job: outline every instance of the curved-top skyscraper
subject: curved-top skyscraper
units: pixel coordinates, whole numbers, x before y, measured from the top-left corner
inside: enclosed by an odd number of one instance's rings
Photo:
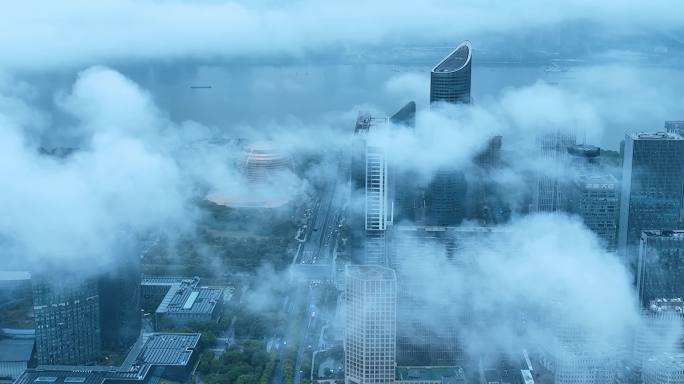
[[[470,41],[465,41],[431,70],[430,99],[430,103],[441,101],[451,103],[470,103],[471,79],[471,66],[472,50]]]

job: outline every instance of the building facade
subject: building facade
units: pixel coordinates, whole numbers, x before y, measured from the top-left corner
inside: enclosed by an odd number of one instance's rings
[[[98,279],[98,285],[100,300],[100,312],[102,347],[103,351],[125,353],[136,341],[140,335],[142,327],[141,300],[141,265],[139,252],[127,252],[128,257],[110,268]]]
[[[642,309],[642,319],[635,338],[634,351],[634,372],[643,378],[650,359],[657,359],[665,354],[678,353],[683,352],[680,337],[684,329],[684,301],[680,298],[658,298],[650,301],[649,305]]]
[[[680,135],[684,135],[684,121],[665,121],[664,126],[666,132],[672,133],[676,133]]]
[[[619,192],[620,188],[618,180],[613,175],[603,172],[578,175],[570,186],[568,196],[568,210],[581,217],[585,225],[597,235],[607,250],[615,251],[617,247],[617,230],[619,206]]]
[[[673,354],[665,353],[648,359],[644,364],[643,383],[646,384],[667,384],[684,383],[684,353]]]
[[[437,170],[427,188],[426,195],[426,213],[425,222],[430,225],[459,225],[466,215],[466,202],[467,186],[465,176],[462,171],[447,166]],[[453,104],[469,104],[471,100],[471,70],[472,48],[469,41],[465,41],[433,68],[431,72],[430,95],[430,103],[443,102]]]
[[[635,258],[642,230],[669,230],[676,229],[680,222],[682,203],[682,192],[684,188],[684,138],[676,133],[637,133],[627,134],[624,142],[621,198],[618,240],[618,248],[632,262]]]
[[[639,300],[643,307],[648,307],[652,300],[663,298],[684,298],[684,230],[646,230],[642,232],[637,262],[637,291]]]
[[[449,287],[452,283],[447,276],[424,276],[415,272],[426,262],[425,255],[438,255],[459,268],[470,269],[472,260],[463,257],[460,251],[472,241],[485,241],[501,232],[495,228],[477,227],[452,227],[395,225],[391,228],[389,253],[390,267],[395,269],[397,277],[397,364],[404,366],[451,366],[460,365],[465,362],[465,355],[461,339],[459,326],[470,321],[470,312],[464,308],[472,299],[464,295],[459,297],[452,292],[442,295],[433,295],[435,287]]]
[[[97,281],[91,278],[81,282],[74,282],[70,279],[50,279],[45,276],[33,275],[34,312],[36,333],[36,357],[39,365],[77,365],[93,363],[100,357],[101,349],[100,306],[100,300]]]
[[[463,103],[468,104],[471,100],[471,69],[472,49],[470,41],[465,41],[433,68],[431,72],[430,95],[430,103],[440,102],[455,103]]]
[[[366,114],[361,114],[357,120],[352,144],[351,177],[350,228],[352,258],[355,263],[382,265],[386,265],[385,236],[386,227],[392,219],[389,207],[388,168],[385,149],[381,144],[373,142],[369,135],[372,129],[386,129],[388,122],[388,118],[376,118]]]
[[[560,178],[564,168],[569,159],[568,148],[575,145],[575,136],[574,132],[565,132],[558,130],[554,132],[539,135],[536,139],[537,150],[541,161],[546,163],[543,171],[539,170],[533,192],[533,196],[532,211],[541,212],[552,212],[563,210],[566,205],[566,198],[563,188],[563,184]]]
[[[345,384],[393,383],[395,379],[396,359],[396,277],[393,270],[385,267],[376,266],[347,265],[345,273],[345,327],[344,344],[345,366]]]

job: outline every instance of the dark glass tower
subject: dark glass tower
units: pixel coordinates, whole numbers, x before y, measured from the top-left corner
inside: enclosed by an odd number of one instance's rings
[[[94,279],[84,280],[77,276],[68,276],[63,273],[42,273],[33,275],[32,279],[34,300],[34,310],[36,334],[36,356],[38,364],[45,365],[81,365],[95,362],[100,356],[101,344],[99,304],[99,295],[97,283]]]
[[[426,223],[429,225],[448,226],[459,225],[465,217],[467,188],[467,185],[464,173],[458,170],[448,168],[444,168],[437,171],[434,176],[428,187],[427,198],[427,204]]]
[[[115,265],[106,273],[101,276],[99,280],[101,332],[103,350],[110,352],[126,353],[139,337],[142,325],[141,308],[141,270],[139,253],[131,251],[125,252],[126,258],[120,261],[120,265]]]
[[[426,223],[433,225],[459,225],[465,216],[466,182],[463,172],[445,166],[437,171],[428,187],[427,198]],[[471,100],[470,96],[471,84],[471,65],[472,51],[470,41],[465,41],[450,54],[434,67],[431,73],[430,98],[430,103],[443,102],[457,104],[469,104]]]
[[[430,102],[432,103],[441,101],[449,103],[470,103],[471,81],[471,64],[472,52],[470,41],[465,41],[460,45],[449,55],[433,68],[431,75]]]
[[[622,184],[618,239],[618,248],[633,262],[636,254],[634,249],[638,246],[642,230],[672,230],[677,228],[681,223],[682,192],[684,188],[684,138],[676,133],[659,132],[626,134],[623,157]]]

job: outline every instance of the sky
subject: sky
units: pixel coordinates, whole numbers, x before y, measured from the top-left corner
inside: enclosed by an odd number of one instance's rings
[[[644,12],[644,3],[636,0],[595,2],[563,0],[550,3],[539,0],[526,0],[518,2],[429,0],[418,5],[412,2],[383,0],[370,3],[358,0],[322,2],[312,0],[280,1],[120,1],[108,0],[96,3],[79,0],[53,6],[30,0],[3,5],[3,31],[0,41],[4,53],[0,65],[16,68],[42,69],[51,67],[84,65],[135,60],[174,60],[186,58],[205,60],[209,58],[280,58],[284,56],[303,57],[312,53],[327,53],[339,49],[355,51],[360,48],[375,48],[389,45],[442,44],[470,37],[503,36],[569,25],[571,34],[573,28],[598,28],[597,40],[605,38],[605,33],[617,36],[637,36],[650,33],[673,34],[682,31],[682,21],[673,10],[680,4],[675,0],[656,0],[648,3],[648,12]],[[672,40],[682,42],[673,35]]]
[[[511,166],[495,176],[514,200],[523,190],[528,172],[553,172],[558,168],[540,161],[533,150],[535,136],[558,130],[574,132],[579,139],[615,150],[625,130],[658,130],[665,119],[684,119],[684,75],[681,69],[684,23],[681,1],[669,0],[641,1],[557,1],[525,0],[513,2],[428,0],[420,3],[405,1],[195,1],[72,1],[54,4],[28,0],[0,5],[0,181],[0,244],[4,253],[32,266],[85,266],[91,274],[121,260],[117,245],[125,234],[158,231],[173,233],[191,232],[199,216],[192,203],[205,189],[244,194],[244,180],[233,164],[236,152],[214,148],[186,149],[215,136],[273,141],[294,157],[315,154],[325,159],[293,177],[293,196],[309,193],[315,180],[335,171],[328,149],[349,145],[352,124],[360,110],[387,116],[410,100],[419,102],[416,129],[398,128],[376,133],[371,139],[383,144],[397,166],[428,178],[442,166],[465,169],[493,135],[504,135],[504,153]],[[481,256],[471,276],[458,269],[435,269],[444,257],[437,249],[415,268],[429,276],[441,272],[468,289],[482,303],[493,302],[505,309],[544,302],[557,292],[567,320],[582,324],[588,332],[608,337],[634,326],[637,314],[625,265],[599,247],[596,237],[573,216],[517,218],[502,229],[510,233],[492,247],[477,243],[468,251]],[[485,70],[475,69],[475,101],[472,106],[427,106],[430,65],[463,39],[471,39]],[[210,92],[188,107],[187,96],[173,94],[202,78],[206,71],[220,72],[205,78],[220,81],[222,96]],[[81,150],[63,159],[38,154],[40,146],[75,146]],[[478,352],[477,336],[487,336],[485,331],[466,326],[472,353]],[[495,334],[510,342],[515,324],[503,322]],[[554,61],[567,70],[555,78],[543,70]],[[520,75],[521,60],[530,59],[539,70]],[[480,85],[488,81],[494,67],[500,79],[486,88]],[[475,315],[489,316],[497,308],[476,308]],[[548,320],[532,331],[549,331]],[[386,65],[376,77],[374,64]],[[574,248],[565,247],[567,237],[572,237]],[[535,287],[518,283],[534,279]],[[546,306],[535,309],[549,316]]]

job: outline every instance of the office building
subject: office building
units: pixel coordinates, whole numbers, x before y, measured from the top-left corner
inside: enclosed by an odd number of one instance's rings
[[[684,138],[676,133],[631,133],[626,135],[623,156],[622,187],[618,239],[618,248],[632,263],[636,257],[636,250],[643,230],[675,230],[680,222],[682,203],[682,192],[684,188]]]
[[[465,41],[433,68],[431,72],[430,95],[430,103],[440,102],[455,103],[463,103],[468,104],[471,100],[471,69],[472,49],[470,41]]]
[[[8,381],[11,382],[17,379],[27,369],[28,363],[31,359],[32,354],[34,347],[34,340],[30,339],[4,339],[0,338],[0,382]]]
[[[355,263],[386,265],[385,236],[385,231],[388,224],[392,219],[389,207],[388,188],[388,168],[385,150],[381,143],[375,143],[373,139],[369,137],[371,130],[387,128],[388,118],[376,118],[366,114],[361,114],[357,120],[352,144],[351,177],[350,228],[352,258]]]
[[[666,132],[671,133],[675,133],[680,135],[684,135],[684,121],[665,121],[664,126]]]
[[[483,225],[491,225],[504,222],[508,219],[508,212],[509,208],[502,198],[501,192],[498,187],[492,173],[501,167],[502,136],[494,136],[488,140],[485,148],[475,155],[473,159],[473,166],[469,168],[466,179],[467,191],[467,218],[476,220]]]
[[[114,352],[118,354],[126,353],[139,337],[142,326],[141,299],[141,266],[139,252],[126,252],[127,257],[121,259],[100,276],[98,283],[99,294],[102,349],[106,352]]]
[[[199,278],[165,277],[144,277],[142,281],[143,297],[149,305],[155,300],[161,298],[155,311],[155,329],[159,331],[171,327],[183,326],[190,322],[207,322],[214,321],[220,316],[223,305],[223,297],[224,289],[219,287],[211,287],[199,286]],[[163,297],[160,292],[164,292]]]
[[[464,172],[446,167],[442,167],[436,171],[428,186],[426,193],[426,216],[425,221],[427,225],[440,226],[457,226],[466,218],[467,183]]]
[[[642,309],[642,319],[635,338],[633,367],[637,377],[644,373],[649,360],[667,353],[683,353],[681,335],[684,330],[684,301],[680,298],[659,298],[652,301]]]
[[[396,359],[396,277],[393,270],[385,267],[371,266],[347,265],[345,273],[345,333],[344,337],[345,379],[345,384],[393,383],[395,379]]]
[[[684,383],[684,353],[678,353],[674,354],[664,353],[650,358],[644,363],[643,380],[643,384],[669,384]]]
[[[460,268],[470,268],[472,261],[463,256],[461,250],[473,241],[486,241],[491,237],[501,233],[499,229],[480,227],[453,227],[394,225],[390,232],[390,240],[389,255],[391,268],[395,269],[397,278],[397,363],[402,366],[451,366],[464,364],[465,359],[464,350],[461,342],[459,326],[469,321],[469,312],[463,308],[472,298],[465,296],[459,297],[452,292],[437,296],[433,294],[435,286],[448,286],[452,284],[448,276],[437,275],[427,278],[415,272],[425,261],[425,255],[444,257],[447,261]]]
[[[13,384],[96,384],[115,383],[144,384],[163,382],[168,379],[174,382],[186,382],[190,377],[199,357],[197,346],[201,336],[200,334],[177,333],[155,333],[146,336],[144,340],[139,340],[125,358],[121,366],[103,366],[93,365],[85,366],[75,365],[43,366],[33,369],[27,369]]]
[[[553,375],[555,384],[595,384],[612,383],[617,373],[617,363],[619,355],[617,350],[597,345],[588,333],[577,326],[571,326],[561,318],[549,319],[554,325],[554,333],[557,338],[557,342],[540,344],[540,364]]]
[[[606,249],[610,251],[615,251],[617,246],[617,229],[619,205],[619,183],[615,176],[608,173],[598,171],[594,173],[581,174],[575,177],[568,190],[568,211],[581,217],[585,225],[597,235]]]
[[[552,212],[562,210],[566,207],[566,198],[561,177],[564,173],[564,168],[569,160],[568,147],[575,146],[575,134],[572,132],[565,132],[557,130],[554,132],[542,134],[537,136],[536,141],[537,149],[540,162],[543,162],[543,169],[538,170],[536,181],[533,192],[533,196],[532,211],[543,212]]]
[[[637,261],[637,290],[639,301],[646,308],[652,300],[660,298],[684,298],[684,230],[646,230],[642,232]]]
[[[575,144],[567,147],[567,151],[570,156],[570,166],[576,173],[581,174],[593,173],[599,170],[600,164],[601,149],[597,146],[584,144]]]
[[[396,113],[390,117],[390,122],[393,124],[400,125],[411,128],[415,127],[416,117],[416,104],[414,101],[410,101],[400,109]]]
[[[56,278],[57,274],[48,276],[33,274],[33,289],[36,345],[36,356],[38,364],[45,365],[76,365],[93,363],[99,359],[101,351],[100,302],[97,281],[93,279],[86,279],[76,278],[60,275]]]
[[[446,166],[437,170],[427,188],[426,195],[426,223],[430,225],[459,225],[466,216],[466,202],[467,186],[465,176],[462,171]],[[472,48],[469,41],[465,41],[435,66],[431,72],[430,103],[442,102],[454,104],[469,104],[471,100],[471,70]]]

